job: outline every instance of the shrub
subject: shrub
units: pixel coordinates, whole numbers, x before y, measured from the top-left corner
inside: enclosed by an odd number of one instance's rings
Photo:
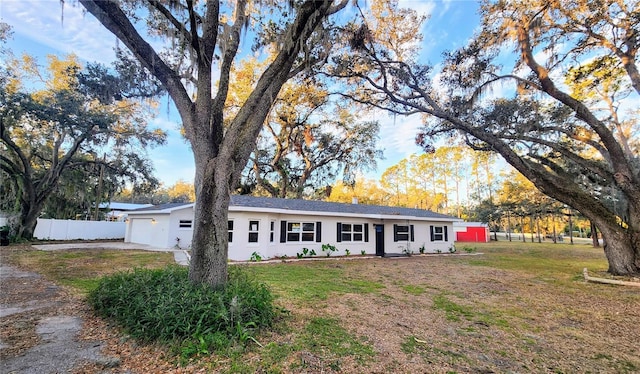
[[[233,344],[254,340],[253,334],[258,328],[271,326],[280,311],[273,304],[273,296],[267,287],[251,278],[244,269],[237,266],[229,267],[229,281],[223,288],[215,289],[205,286],[196,286],[189,281],[187,269],[173,265],[162,269],[153,270],[142,269],[114,274],[101,279],[97,288],[89,294],[89,302],[99,315],[114,321],[125,329],[131,336],[144,342],[156,341],[180,347],[183,358],[228,348]]]
[[[337,247],[333,246],[335,245],[327,244],[322,244],[321,248],[324,253],[325,251],[325,253],[327,257],[331,256],[331,253],[337,251]]]

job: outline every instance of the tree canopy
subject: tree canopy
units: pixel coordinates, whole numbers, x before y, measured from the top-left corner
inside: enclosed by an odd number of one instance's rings
[[[145,147],[164,143],[166,135],[161,130],[147,128],[148,113],[140,103],[122,98],[125,91],[113,90],[111,95],[105,95],[105,87],[98,84],[86,85],[87,80],[95,82],[117,81],[120,77],[97,65],[91,65],[94,69],[83,69],[74,55],[63,59],[49,55],[47,69],[42,69],[32,57],[26,55],[19,59],[7,59],[7,68],[0,78],[0,138],[1,144],[0,169],[9,185],[3,183],[3,198],[15,199],[20,218],[16,236],[28,238],[32,236],[36,221],[51,198],[47,212],[65,217],[79,213],[59,209],[58,203],[69,204],[68,208],[87,211],[128,183],[135,185],[157,182],[152,175],[153,168],[144,151]]]
[[[424,115],[426,125],[415,140],[429,151],[433,151],[432,138],[460,133],[471,148],[496,152],[546,194],[578,210],[596,224],[603,234],[610,272],[617,274],[634,274],[640,272],[640,166],[637,141],[630,136],[638,130],[637,113],[631,105],[640,93],[640,80],[637,57],[640,8],[637,1],[614,0],[598,2],[586,1],[484,1],[481,8],[482,24],[476,36],[464,47],[446,54],[443,68],[436,75],[431,66],[420,63],[390,42],[376,37],[379,24],[364,17],[350,25],[351,35],[344,43],[352,47],[338,52],[330,74],[353,82],[358,88],[344,93],[354,100],[396,113]],[[512,90],[502,90],[503,95],[497,97],[491,90],[495,85],[513,83]],[[414,22],[414,34],[419,32],[420,22]]]

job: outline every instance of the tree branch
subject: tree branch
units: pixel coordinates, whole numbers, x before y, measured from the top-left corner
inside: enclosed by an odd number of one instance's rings
[[[143,39],[124,13],[119,7],[117,2],[112,0],[79,0],[82,5],[92,14],[110,31],[124,43],[150,72],[160,80],[172,97],[180,114],[183,119],[183,123],[186,126],[192,122],[193,116],[193,104],[188,93],[181,82],[181,78],[178,74],[168,67],[162,59],[150,45]]]

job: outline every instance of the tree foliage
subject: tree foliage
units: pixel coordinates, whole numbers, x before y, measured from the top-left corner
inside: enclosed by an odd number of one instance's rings
[[[16,236],[31,238],[37,219],[43,211],[59,218],[75,218],[76,214],[87,212],[125,184],[157,183],[152,176],[152,166],[144,151],[145,147],[161,144],[165,141],[165,135],[161,130],[147,128],[148,113],[139,102],[121,99],[125,91],[112,91],[111,95],[104,95],[105,89],[100,84],[85,85],[86,78],[99,83],[110,74],[106,68],[92,64],[95,69],[83,70],[74,55],[63,59],[49,55],[47,69],[42,69],[32,57],[26,55],[19,59],[7,59],[7,68],[0,80],[0,136],[2,151],[0,155],[0,169],[10,184],[3,187],[12,192],[2,196],[14,199],[21,218]]]
[[[425,115],[426,126],[416,140],[429,151],[433,150],[430,139],[440,135],[462,134],[471,148],[496,152],[546,194],[578,210],[598,226],[605,239],[605,250],[612,274],[631,274],[640,272],[640,166],[637,144],[630,136],[638,131],[637,112],[625,112],[625,96],[635,101],[640,93],[637,52],[639,46],[640,8],[637,1],[484,1],[482,7],[482,25],[476,36],[463,48],[446,54],[443,68],[434,80],[431,68],[399,53],[384,40],[375,39],[372,24],[366,17],[350,25],[351,36],[344,42],[358,52],[343,50],[332,60],[336,63],[330,74],[359,84],[359,88],[345,94],[354,100],[397,113]],[[490,96],[492,86],[513,82],[512,90],[497,98]],[[613,195],[619,210],[614,210],[608,200]],[[415,23],[415,33],[419,31],[420,23]],[[587,89],[599,93],[586,95]],[[565,86],[567,79],[575,84]]]
[[[279,94],[256,142],[256,147],[243,174],[240,192],[284,198],[289,197],[300,198],[312,196],[339,177],[346,183],[353,183],[356,173],[375,169],[377,159],[382,158],[382,151],[377,148],[379,125],[377,121],[360,121],[352,113],[356,109],[352,103],[335,100],[317,76],[311,77],[302,74],[286,83]],[[258,73],[265,64],[253,57],[244,60],[232,72],[229,97],[226,103],[226,114],[235,113],[247,99],[248,95],[258,78]]]
[[[288,197],[302,198],[304,193],[313,190],[314,186],[329,185],[340,175],[345,184],[354,184],[356,172],[375,169],[377,159],[382,157],[382,151],[377,148],[379,124],[375,121],[365,121],[359,122],[346,106],[341,108],[328,101],[328,95],[324,91],[312,86],[310,82],[301,82],[284,88],[265,124],[257,143],[257,147],[250,159],[250,178],[270,195],[274,197]]]

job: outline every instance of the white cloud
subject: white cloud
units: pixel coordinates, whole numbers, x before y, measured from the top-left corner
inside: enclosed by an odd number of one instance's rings
[[[428,1],[406,0],[400,0],[398,4],[400,8],[409,8],[414,10],[420,15],[430,17],[433,13],[434,10],[437,6],[435,1]]]
[[[421,152],[421,150],[415,143],[414,139],[422,124],[421,116],[417,115],[407,116],[395,116],[384,113],[378,113],[376,117],[380,122],[380,139],[378,142],[380,148],[384,149],[385,160],[381,160],[378,164],[378,169],[376,173],[378,176],[387,168],[406,158],[412,154]]]
[[[92,16],[84,13],[83,8],[79,5],[73,5],[69,2],[64,3],[64,9],[59,1],[33,1],[3,0],[0,4],[0,18],[11,26],[16,34],[35,43],[46,46],[64,54],[73,52],[84,60],[108,63],[115,58],[113,49],[116,45],[116,38],[108,31]],[[22,53],[19,45],[14,53]]]

